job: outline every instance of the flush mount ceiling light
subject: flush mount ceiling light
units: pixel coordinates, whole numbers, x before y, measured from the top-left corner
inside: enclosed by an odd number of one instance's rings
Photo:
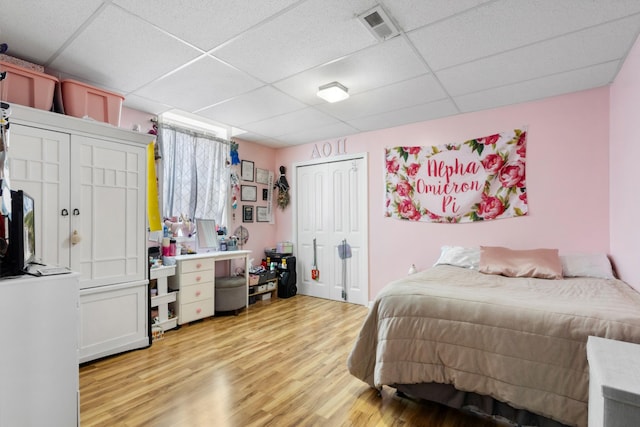
[[[330,103],[334,103],[349,98],[348,88],[336,81],[335,81],[319,87],[317,94],[316,95]]]

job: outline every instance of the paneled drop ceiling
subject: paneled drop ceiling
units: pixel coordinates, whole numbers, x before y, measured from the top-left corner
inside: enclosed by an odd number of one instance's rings
[[[640,31],[640,0],[228,0],[0,0],[0,42],[9,43],[9,54],[47,66],[47,71],[60,77],[77,79],[125,95],[125,106],[154,114],[177,109],[244,131],[240,138],[276,147],[328,140],[368,131],[533,100],[611,84]],[[381,43],[357,17],[379,4],[399,30],[400,34]],[[330,105],[314,95],[319,86],[336,80],[349,88],[350,99]]]

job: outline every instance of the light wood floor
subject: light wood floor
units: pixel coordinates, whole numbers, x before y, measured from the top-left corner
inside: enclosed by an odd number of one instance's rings
[[[240,427],[251,426],[428,426],[439,427],[492,426],[496,424],[441,406],[397,397],[392,388],[384,388],[381,398],[367,385],[349,374],[346,368],[346,360],[367,311],[365,307],[297,295],[293,298],[259,302],[237,316],[217,316],[167,332],[162,340],[157,341],[149,348],[130,352],[83,365],[80,369],[81,426],[166,426],[177,427],[190,426]]]

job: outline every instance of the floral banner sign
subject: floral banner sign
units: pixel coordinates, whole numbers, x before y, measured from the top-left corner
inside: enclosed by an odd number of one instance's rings
[[[386,187],[385,216],[414,221],[449,223],[473,222],[528,215],[525,173],[526,157],[526,127],[466,141],[461,143],[426,147],[417,146],[386,148]]]

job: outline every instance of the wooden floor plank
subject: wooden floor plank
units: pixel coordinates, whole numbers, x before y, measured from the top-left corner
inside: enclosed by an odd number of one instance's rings
[[[367,312],[366,307],[298,295],[292,298],[259,302],[236,316],[217,316],[170,331],[150,347],[84,364],[80,369],[81,422],[83,426],[160,427],[214,426],[218,427],[273,426],[412,426],[455,427],[470,426],[495,427],[495,423],[431,403],[417,402],[396,396],[392,388],[383,388],[382,396],[347,372],[346,360]]]

